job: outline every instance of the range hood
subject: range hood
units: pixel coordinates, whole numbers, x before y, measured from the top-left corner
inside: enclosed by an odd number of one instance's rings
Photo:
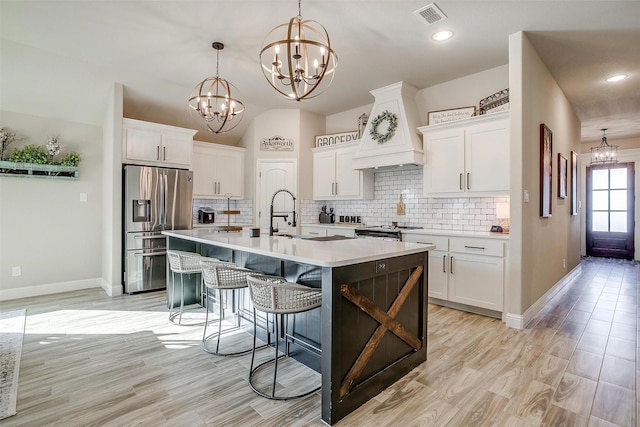
[[[415,165],[424,165],[422,139],[417,130],[418,126],[418,115],[415,103],[416,88],[404,82],[400,82],[369,92],[376,98],[367,124],[361,138],[359,147],[353,158],[352,165],[353,169],[373,169]],[[370,131],[375,119],[387,111],[397,117],[397,127],[393,135],[388,141],[381,143],[373,139],[370,135]],[[377,135],[385,135],[388,128],[388,120],[384,120],[378,124]]]

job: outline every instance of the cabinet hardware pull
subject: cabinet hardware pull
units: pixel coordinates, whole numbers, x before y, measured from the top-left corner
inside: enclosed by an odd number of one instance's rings
[[[450,273],[452,274],[454,273],[453,268],[453,264],[454,258],[452,255],[450,258]]]
[[[443,272],[446,273],[446,255],[443,255],[443,264],[442,269],[443,267]]]
[[[163,161],[166,161],[166,147],[163,147]]]
[[[469,191],[470,187],[470,173],[467,173],[467,188]]]
[[[478,249],[483,250],[487,249],[485,247],[473,246],[466,245],[463,247],[471,249]]]
[[[335,194],[337,197],[338,193],[338,184],[336,181],[335,186]]]
[[[462,181],[463,179],[463,175],[461,172],[459,175],[459,189],[462,190],[463,190],[463,185]]]
[[[419,241],[415,243],[423,244],[432,245],[434,244],[431,242],[421,242]]]
[[[159,148],[161,147],[157,146],[157,160],[160,160]]]

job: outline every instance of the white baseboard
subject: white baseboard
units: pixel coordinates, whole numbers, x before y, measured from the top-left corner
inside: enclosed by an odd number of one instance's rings
[[[113,285],[108,283],[103,279],[100,279],[101,283],[101,286],[106,293],[111,297],[121,295],[123,294],[123,287],[121,284],[117,284]]]
[[[91,288],[98,288],[102,287],[102,278],[95,278],[91,279],[87,279],[72,281],[30,286],[18,287],[20,288],[7,289],[0,291],[0,301],[53,294]]]
[[[573,280],[578,275],[582,272],[582,264],[580,263],[573,269],[563,277],[540,298],[526,310],[524,314],[520,315],[509,313],[506,314],[505,322],[507,326],[517,329],[523,329],[562,288]]]

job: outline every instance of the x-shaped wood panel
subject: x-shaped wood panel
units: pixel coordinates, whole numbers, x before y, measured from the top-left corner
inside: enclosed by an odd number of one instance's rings
[[[355,381],[370,360],[385,334],[388,329],[398,337],[416,350],[422,348],[422,343],[421,339],[415,336],[408,331],[395,318],[404,304],[412,290],[418,282],[422,274],[423,270],[423,266],[418,266],[407,280],[402,289],[387,312],[384,311],[368,298],[360,293],[348,284],[341,285],[341,294],[350,301],[373,318],[380,324],[374,332],[342,382],[340,389],[340,398],[344,397],[352,387]]]

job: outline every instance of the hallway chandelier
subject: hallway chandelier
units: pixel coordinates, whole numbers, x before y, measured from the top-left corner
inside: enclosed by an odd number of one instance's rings
[[[274,27],[266,36],[260,54],[260,63],[263,74],[271,86],[279,93],[288,99],[297,101],[318,96],[328,88],[334,77],[337,64],[337,56],[332,49],[327,31],[321,24],[313,20],[303,20],[301,13],[301,0],[298,0],[298,15],[292,18],[289,22]]]
[[[598,164],[614,163],[618,162],[617,151],[619,146],[615,145],[611,145],[607,142],[606,133],[606,128],[602,129],[603,134],[601,142],[598,146],[591,148],[591,165]]]
[[[216,50],[216,73],[215,77],[208,77],[196,85],[193,90],[189,99],[190,112],[195,116],[202,120],[210,131],[217,134],[228,132],[237,126],[241,120],[245,108],[243,103],[236,97],[237,91],[236,87],[223,78],[219,77],[219,52],[224,49],[224,44],[219,42],[214,42],[211,47]]]

